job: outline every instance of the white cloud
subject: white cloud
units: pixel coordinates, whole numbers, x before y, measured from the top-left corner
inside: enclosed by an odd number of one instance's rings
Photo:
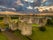
[[[46,0],[43,0],[44,3]]]
[[[26,8],[28,9],[32,9],[34,8],[30,6],[28,7]]]
[[[35,1],[33,0],[23,0],[25,1],[33,3]]]

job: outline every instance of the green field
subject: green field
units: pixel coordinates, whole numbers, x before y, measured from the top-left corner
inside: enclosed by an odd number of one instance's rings
[[[53,40],[53,27],[46,26],[46,30],[47,31],[43,32],[35,28],[33,29],[33,33],[31,37],[32,39],[33,40]]]
[[[8,40],[8,38],[4,35],[1,33],[0,34],[0,40]]]

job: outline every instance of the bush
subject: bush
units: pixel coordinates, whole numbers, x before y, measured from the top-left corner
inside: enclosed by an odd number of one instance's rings
[[[45,27],[40,27],[39,30],[43,32],[47,30],[46,29]]]
[[[1,33],[1,28],[0,31]]]
[[[0,17],[0,20],[3,20],[3,17]]]
[[[47,22],[46,26],[47,25],[53,25],[53,24],[52,20],[48,19]]]

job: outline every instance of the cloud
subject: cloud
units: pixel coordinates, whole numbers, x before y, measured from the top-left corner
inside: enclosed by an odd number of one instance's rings
[[[48,1],[46,0],[42,0],[42,2]]]

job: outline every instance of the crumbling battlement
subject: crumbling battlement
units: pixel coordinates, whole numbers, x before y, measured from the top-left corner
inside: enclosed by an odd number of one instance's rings
[[[27,36],[32,34],[32,24],[35,24],[33,23],[40,25],[38,27],[44,26],[46,23],[48,18],[50,18],[50,16],[53,16],[53,13],[49,14],[51,13],[46,14],[48,13],[42,14],[44,13],[40,14],[41,13],[37,14],[29,14],[31,15],[23,14],[16,14],[15,12],[15,14],[12,12],[4,12],[3,15],[1,11],[0,17],[3,17],[3,21],[5,24],[9,24],[9,29],[14,30],[12,31],[19,29],[20,30],[22,35],[27,35]],[[18,17],[17,20],[18,18],[17,22],[13,21],[12,21],[11,17],[16,17],[14,16]],[[11,15],[11,13],[12,13],[12,14]]]

